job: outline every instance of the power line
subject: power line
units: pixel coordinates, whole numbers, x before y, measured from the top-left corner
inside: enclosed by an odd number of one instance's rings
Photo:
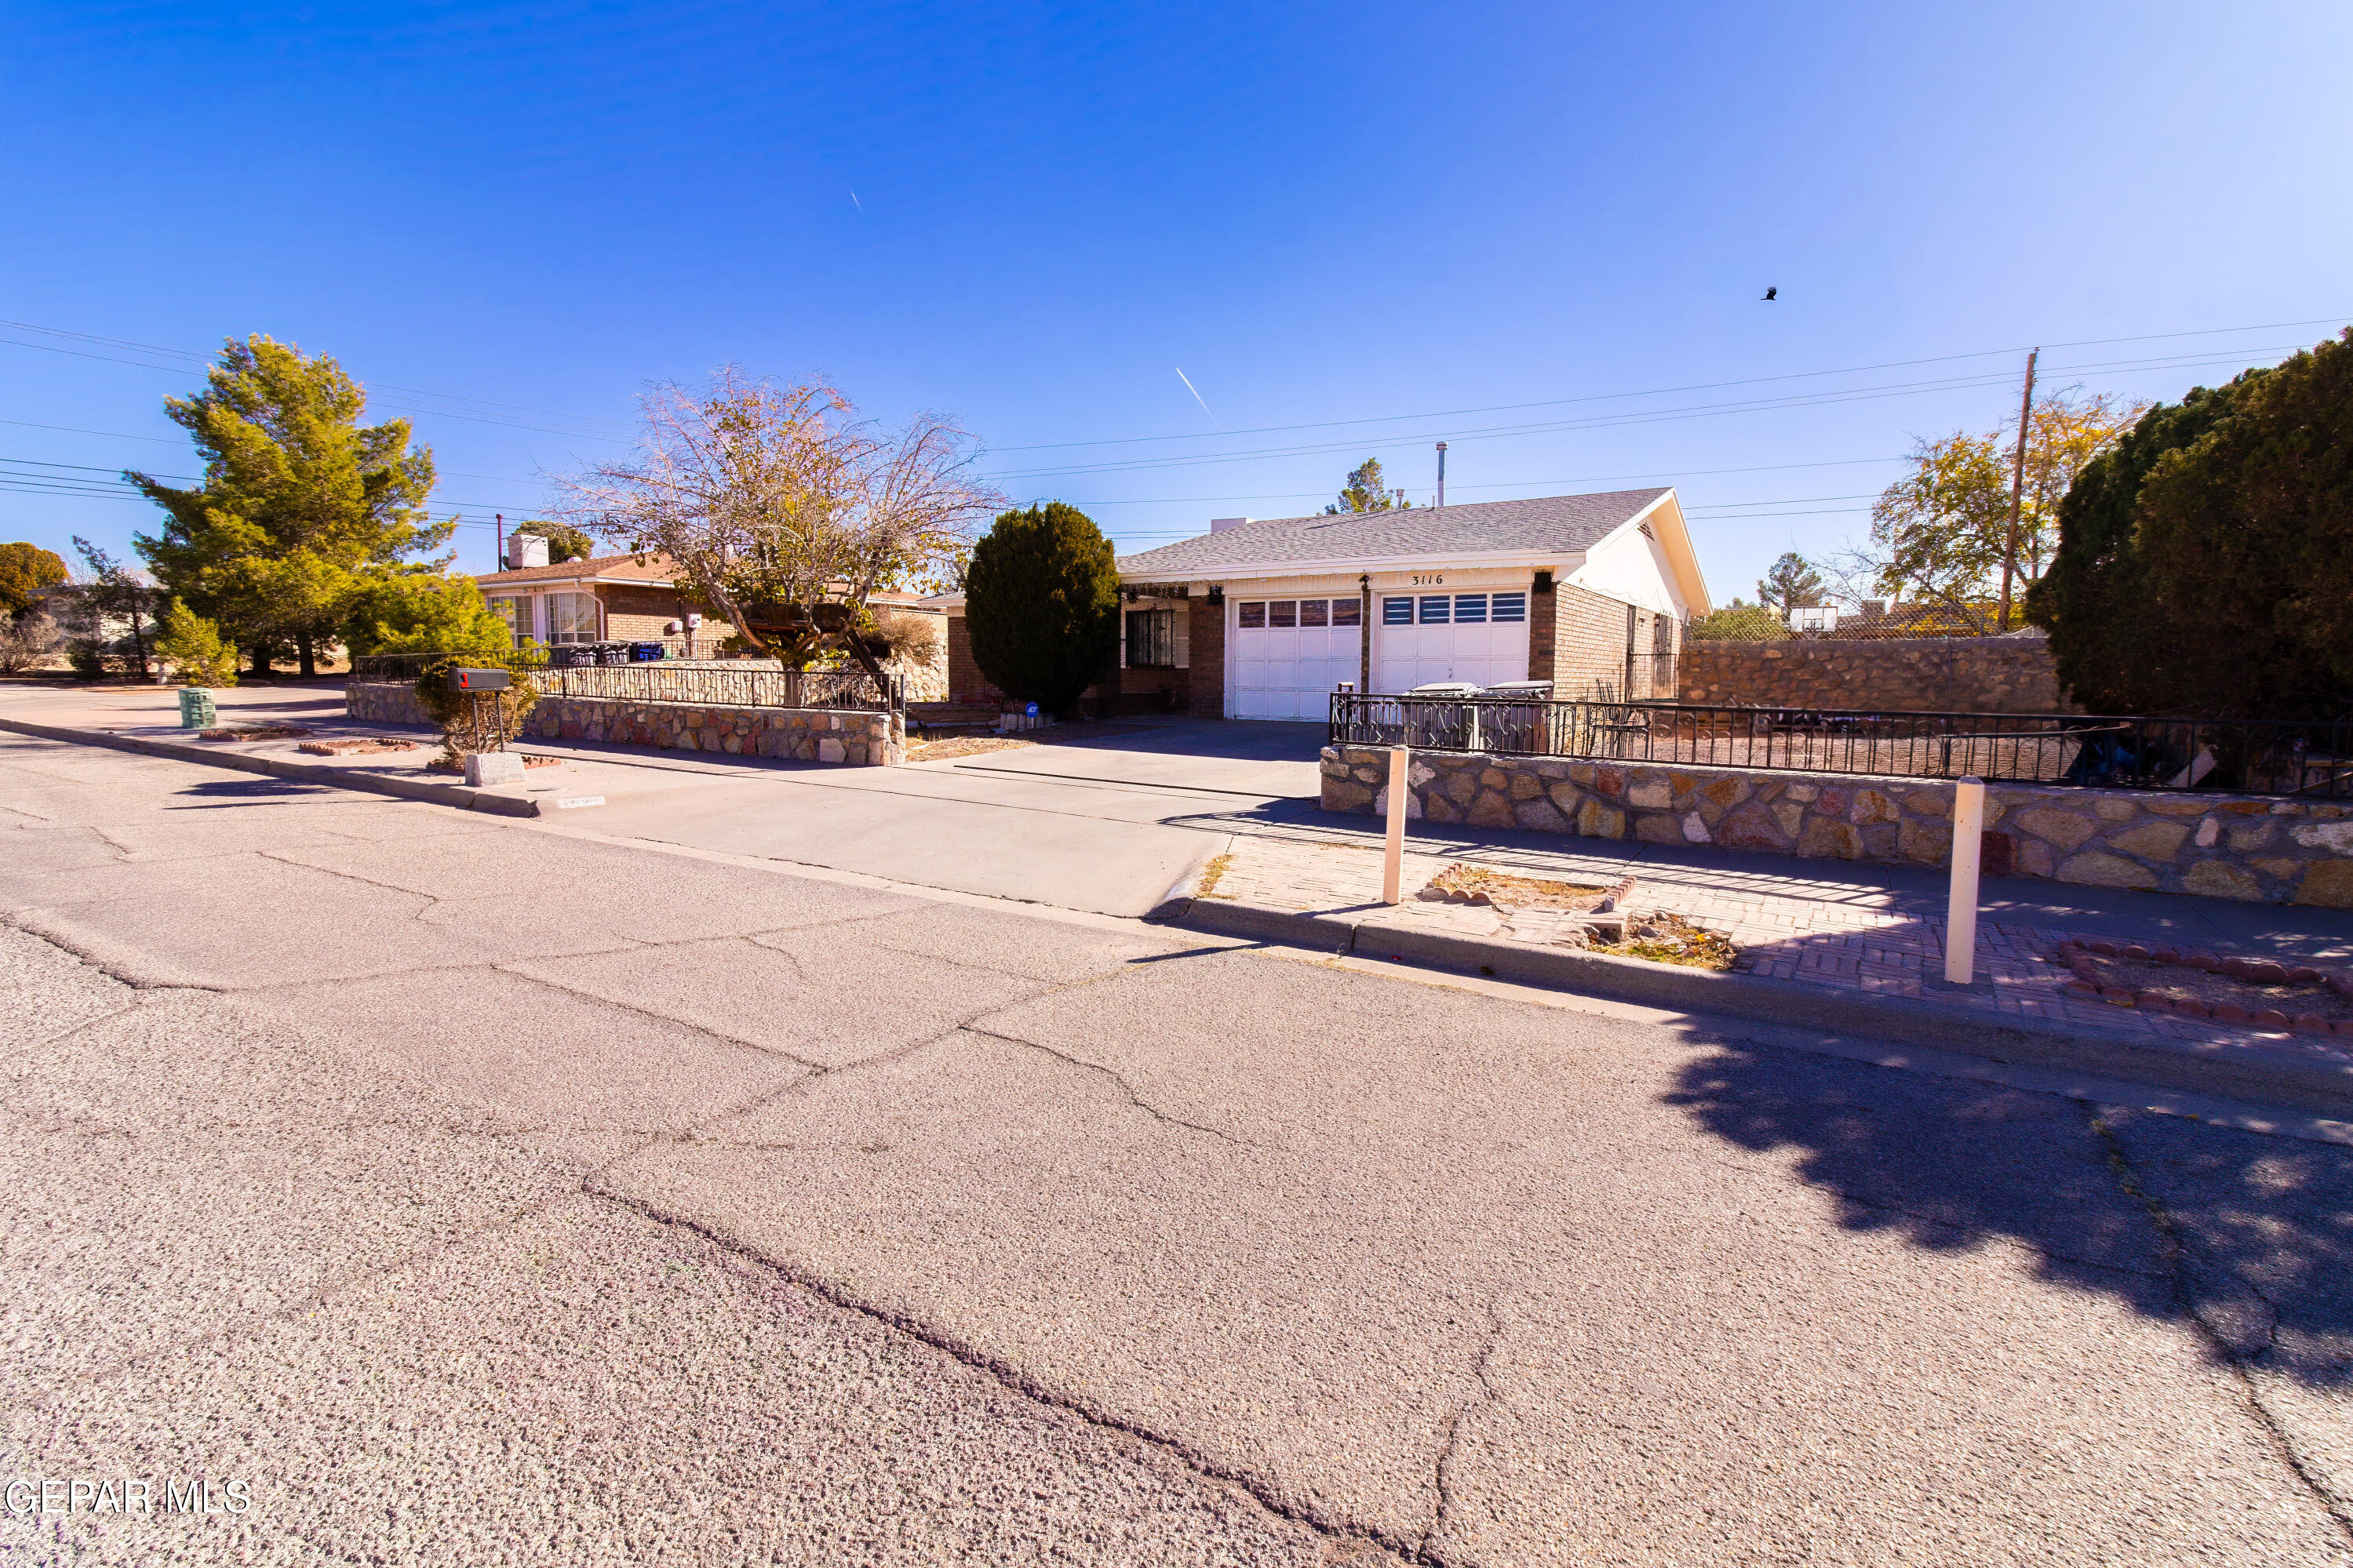
[[[1268,434],[1416,419],[1457,416],[1749,385],[1989,357],[2024,352],[2015,347],[1828,370],[1787,374],[1755,378],[1472,408],[1240,429],[1217,433],[1225,436]],[[2246,331],[2277,330],[2344,321],[2345,317],[2335,315],[2304,321],[2064,342],[2051,347],[2098,346]],[[1196,434],[1113,438],[997,447],[999,452],[1060,449],[1082,447],[1213,438],[1212,435]]]
[[[166,355],[210,367],[214,355],[14,321],[0,320],[0,328],[35,332]],[[530,414],[579,423],[609,425],[635,430],[629,422],[502,403],[463,395],[444,394],[385,383],[376,383],[384,390],[513,412]],[[153,370],[168,367],[145,366]]]
[[[1645,410],[1588,418],[1469,431],[1438,430],[1384,437],[1382,446],[1440,437],[1451,440],[1503,439],[1754,412],[1805,408],[1960,390],[1977,390],[2009,382],[2006,371],[1883,387],[1799,394],[1785,397],[1677,408]],[[1001,473],[987,477],[997,480],[1068,477],[1359,452],[1366,444],[1360,441],[1135,459]],[[2093,370],[2150,370],[2189,367],[2219,358],[2241,363],[2250,353],[2296,351],[2252,349],[2194,360],[2125,361],[2067,366],[2062,374]]]

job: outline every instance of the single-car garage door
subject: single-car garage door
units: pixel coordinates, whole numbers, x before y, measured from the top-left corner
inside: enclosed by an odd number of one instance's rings
[[[1362,630],[1360,600],[1351,597],[1239,600],[1230,660],[1234,673],[1232,716],[1246,719],[1320,720],[1328,716],[1330,697],[1339,681],[1357,679]]]
[[[1429,594],[1383,596],[1378,602],[1379,624],[1375,629],[1373,690],[1394,695],[1435,681],[1464,681],[1482,685],[1527,679],[1528,659],[1527,596],[1524,592]]]

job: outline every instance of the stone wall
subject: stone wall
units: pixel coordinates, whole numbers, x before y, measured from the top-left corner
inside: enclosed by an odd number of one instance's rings
[[[904,761],[904,731],[893,715],[875,711],[645,702],[620,699],[542,698],[524,721],[525,739],[585,741],[849,765],[897,765]],[[346,685],[347,713],[364,722],[431,724],[407,686],[372,683]]]
[[[536,704],[524,722],[524,736],[544,740],[575,740],[850,765],[896,765],[904,761],[904,733],[892,714],[872,711],[641,702],[620,699],[545,698]]]
[[[346,715],[360,722],[421,726],[438,729],[435,721],[417,700],[412,685],[405,683],[348,682],[345,687]]]
[[[1953,786],[1951,782],[1438,752],[1414,753],[1407,815],[1439,822],[1676,845],[1710,844],[1737,849],[1928,868],[1949,863]],[[2244,900],[2353,908],[2353,805],[2249,796],[1989,784],[1981,863],[1986,873]],[[1388,749],[1348,746],[1323,751],[1322,808],[1336,812],[1385,813]]]
[[[1688,640],[1682,649],[1678,700],[1692,704],[1978,712],[2069,711],[2044,636],[2034,633],[2004,637],[1860,640],[1792,638],[1768,642]]]

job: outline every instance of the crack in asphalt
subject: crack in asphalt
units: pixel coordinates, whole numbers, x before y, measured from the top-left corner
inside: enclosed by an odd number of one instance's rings
[[[2353,1547],[2353,1501],[2338,1497],[2300,1452],[2283,1424],[2268,1405],[2252,1374],[2249,1357],[2242,1356],[2200,1308],[2188,1274],[2192,1250],[2189,1237],[2163,1202],[2139,1177],[2120,1137],[2094,1105],[2083,1104],[2084,1112],[2122,1191],[2147,1211],[2160,1234],[2168,1283],[2175,1303],[2217,1360],[2232,1369],[2247,1406],[2290,1472]],[[2238,1279],[2238,1271],[2221,1268],[2221,1274]]]
[[[661,1206],[651,1200],[607,1188],[593,1188],[586,1194],[664,1226],[685,1230],[732,1254],[756,1264],[834,1308],[866,1318],[984,1374],[1023,1399],[1073,1417],[1085,1425],[1142,1442],[1175,1458],[1198,1475],[1240,1490],[1273,1516],[1308,1528],[1335,1542],[1370,1542],[1411,1561],[1437,1563],[1412,1544],[1374,1529],[1331,1518],[1309,1504],[1293,1501],[1268,1480],[1222,1463],[1181,1440],[1050,1386],[1010,1361],[907,1313],[854,1296],[844,1287],[763,1250],[726,1228]]]
[[[1074,1067],[1105,1077],[1119,1088],[1133,1106],[1164,1123],[1211,1135],[1237,1147],[1258,1148],[1258,1144],[1215,1127],[1195,1122],[1171,1114],[1147,1101],[1124,1076],[1113,1068],[1035,1041],[970,1024],[965,1026],[967,1032],[1033,1050]]]
[[[49,944],[118,984],[141,993],[182,991],[219,994],[231,988],[183,980],[170,982],[143,978],[120,967],[65,936],[34,928],[22,917],[37,911],[37,906],[26,906],[0,911],[0,924],[37,940]]]
[[[1471,1368],[1482,1392],[1455,1407],[1443,1423],[1440,1450],[1433,1464],[1433,1488],[1435,1498],[1430,1522],[1415,1546],[1412,1560],[1442,1567],[1444,1559],[1433,1552],[1433,1544],[1446,1527],[1456,1501],[1450,1471],[1458,1447],[1461,1423],[1474,1407],[1504,1403],[1488,1374],[1489,1363],[1504,1334],[1502,1320],[1491,1303],[1482,1307],[1488,1322]]]

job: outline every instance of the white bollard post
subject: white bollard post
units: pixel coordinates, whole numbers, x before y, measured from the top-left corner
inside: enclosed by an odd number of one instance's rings
[[[1401,902],[1402,856],[1407,816],[1406,803],[1409,790],[1409,749],[1397,746],[1390,751],[1388,778],[1388,803],[1383,891],[1384,903],[1394,906]]]
[[[1973,983],[1975,944],[1985,792],[1982,781],[1971,775],[1957,780],[1952,813],[1953,831],[1945,978],[1948,984],[1965,986]]]

